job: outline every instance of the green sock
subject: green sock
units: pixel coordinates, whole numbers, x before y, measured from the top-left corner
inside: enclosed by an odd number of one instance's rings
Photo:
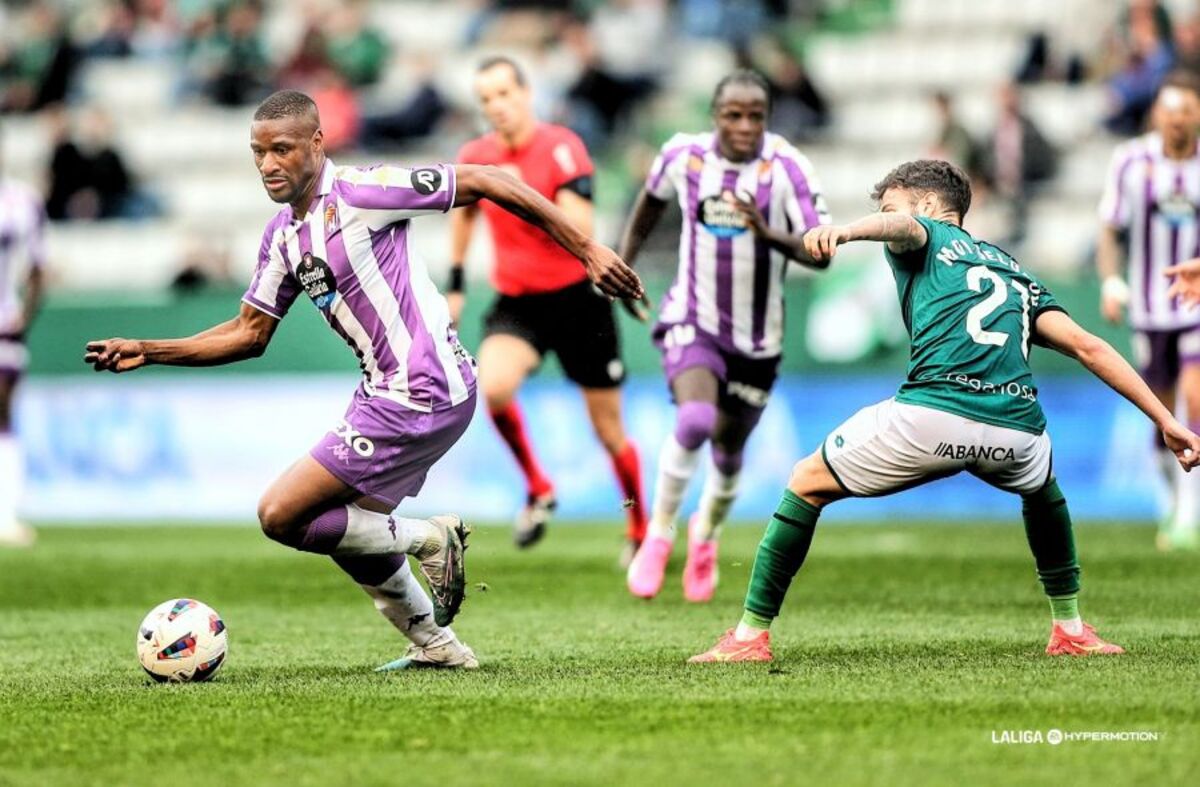
[[[1070,517],[1066,501],[1056,481],[1052,481],[1039,491],[1023,497],[1023,515],[1027,539],[1035,560],[1038,578],[1051,602],[1056,619],[1070,619],[1058,617],[1059,606],[1055,606],[1056,600],[1060,601],[1064,610],[1075,612],[1070,617],[1077,616],[1077,595],[1080,589],[1080,569],[1076,553]]]
[[[749,627],[767,629],[778,614],[788,589],[796,573],[804,562],[811,543],[820,510],[803,500],[789,490],[785,490],[783,497],[758,547],[745,602],[745,616],[742,621]]]
[[[1052,619],[1060,621],[1071,620],[1075,619],[1079,617],[1078,604],[1078,594],[1072,594],[1067,596],[1055,597],[1049,597],[1052,614]]]

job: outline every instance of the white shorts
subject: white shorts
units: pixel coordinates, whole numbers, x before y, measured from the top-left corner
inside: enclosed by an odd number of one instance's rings
[[[822,448],[822,455],[840,485],[853,496],[867,497],[885,495],[965,471],[1005,491],[1026,495],[1039,490],[1052,478],[1051,443],[1046,432],[1039,435],[980,422],[940,410],[887,400],[859,411],[827,437]]]

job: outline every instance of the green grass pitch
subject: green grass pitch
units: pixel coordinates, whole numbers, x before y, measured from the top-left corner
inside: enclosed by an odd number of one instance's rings
[[[325,559],[276,547],[250,527],[47,528],[33,552],[0,552],[0,784],[310,785],[587,784],[1037,784],[1192,784],[1200,759],[1200,556],[1154,553],[1148,528],[1107,525],[1079,527],[1086,617],[1130,652],[1119,659],[1068,660],[1043,657],[1049,614],[1034,577],[1020,525],[823,526],[776,628],[774,665],[685,665],[737,618],[759,527],[729,528],[721,555],[722,585],[710,606],[682,602],[677,561],[661,598],[649,604],[628,597],[615,566],[617,526],[560,526],[534,551],[517,553],[505,528],[478,528],[468,562],[473,590],[455,629],[482,657],[477,673],[374,674],[371,668],[400,654],[403,644],[359,591]],[[153,686],[135,663],[133,637],[141,616],[159,601],[188,594],[217,607],[230,626],[231,658],[213,684]],[[1003,730],[1155,731],[1158,741],[1005,745],[992,742]]]

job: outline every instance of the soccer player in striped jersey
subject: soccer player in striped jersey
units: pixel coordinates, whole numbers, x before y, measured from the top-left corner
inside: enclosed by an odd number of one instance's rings
[[[30,546],[34,539],[34,531],[17,519],[17,508],[23,485],[23,462],[13,425],[14,394],[27,362],[25,336],[40,305],[44,266],[46,258],[44,232],[46,217],[42,200],[33,189],[14,180],[0,180],[0,546]]]
[[[1134,334],[1135,357],[1144,377],[1165,405],[1174,412],[1178,398],[1193,429],[1200,425],[1200,312],[1187,308],[1169,293],[1168,268],[1200,254],[1200,79],[1191,73],[1173,73],[1162,85],[1152,109],[1153,131],[1121,145],[1114,154],[1099,210],[1101,225],[1097,248],[1097,267],[1102,283],[1101,309],[1110,322],[1120,322],[1125,308]],[[1168,448],[1158,441],[1159,465],[1172,492],[1173,508],[1162,521],[1156,541],[1160,549],[1197,546],[1200,522],[1200,477],[1182,474]],[[1124,255],[1126,276],[1119,274]]]
[[[358,357],[364,377],[343,418],[311,450],[270,486],[257,512],[265,535],[296,549],[328,555],[372,596],[378,609],[413,643],[406,655],[381,669],[415,666],[474,667],[477,659],[448,627],[464,597],[463,555],[469,530],[457,515],[415,520],[390,514],[404,498],[418,493],[430,468],[465,432],[475,408],[474,362],[451,328],[447,305],[411,246],[411,219],[488,198],[539,226],[575,256],[606,295],[640,297],[638,277],[608,249],[592,241],[543,196],[496,168],[460,165],[339,167],[326,158],[317,109],[311,98],[294,90],[269,96],[255,111],[250,144],[265,190],[273,201],[286,204],[264,231],[257,268],[237,317],[192,337],[174,340],[107,339],[88,343],[85,358],[98,371],[127,372],[149,364],[214,366],[261,355],[295,299],[303,292]],[[432,603],[413,578],[406,558],[413,554],[431,589]]]
[[[884,496],[965,471],[1020,498],[1026,534],[1039,579],[1048,598],[1052,621],[1047,656],[1119,655],[1125,650],[1100,638],[1079,615],[1080,570],[1067,503],[1054,475],[1051,443],[1028,358],[1033,345],[1048,346],[1072,358],[1136,406],[1156,425],[1180,467],[1189,471],[1200,462],[1200,438],[1175,418],[1131,367],[1111,346],[1077,326],[1043,285],[1000,248],[968,234],[961,226],[972,200],[967,175],[948,162],[925,160],[901,164],[876,185],[873,196],[880,210],[849,225],[820,227],[804,235],[812,257],[830,261],[841,244],[857,241],[882,242],[892,271],[911,343],[908,375],[895,397],[863,409],[829,434],[820,449],[795,465],[781,501],[758,547],[740,623],[692,662],[772,661],[769,629],[798,570],[805,561],[822,508],[843,498]]]
[[[626,230],[620,251],[631,264],[671,199],[677,199],[683,214],[677,277],[662,302],[654,332],[677,410],[674,429],[662,445],[648,535],[626,574],[630,593],[648,599],[659,593],[673,545],[677,512],[706,442],[711,444],[711,458],[698,512],[690,519],[688,555],[683,577],[684,597],[697,603],[711,600],[718,578],[716,560],[719,529],[735,498],[746,442],[767,403],[783,351],[783,281],[789,259],[812,265],[800,239],[804,231],[830,221],[817,179],[807,158],[781,137],[766,130],[770,91],[760,74],[739,70],[719,81],[712,100],[713,132],[672,136],[654,162]],[[635,314],[641,311],[639,304],[627,302]]]
[[[515,518],[514,541],[518,547],[529,547],[540,539],[556,504],[553,484],[534,454],[516,398],[519,388],[549,352],[556,355],[566,377],[580,387],[594,432],[609,455],[620,492],[627,505],[625,565],[643,538],[646,526],[639,455],[622,424],[620,387],[625,377],[612,303],[598,295],[577,262],[544,232],[487,202],[451,213],[452,272],[449,298],[452,320],[459,320],[464,298],[463,262],[480,212],[488,223],[493,247],[492,282],[498,294],[485,318],[484,338],[479,349],[480,389],[495,427],[511,451],[526,480],[526,503]],[[537,121],[528,81],[516,62],[504,56],[485,59],[476,72],[475,91],[482,111],[493,131],[466,143],[457,157],[460,163],[496,165],[509,172],[559,206],[585,234],[592,234],[593,216],[592,193],[593,165],[583,142],[568,128]]]

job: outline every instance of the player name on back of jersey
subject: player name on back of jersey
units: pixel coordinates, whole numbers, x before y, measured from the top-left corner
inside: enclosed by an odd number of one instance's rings
[[[966,240],[955,238],[937,251],[936,258],[940,262],[950,265],[963,260],[973,261],[974,257],[1010,266],[1015,272],[1020,270],[1019,264],[1009,257],[984,245],[979,244]]]

